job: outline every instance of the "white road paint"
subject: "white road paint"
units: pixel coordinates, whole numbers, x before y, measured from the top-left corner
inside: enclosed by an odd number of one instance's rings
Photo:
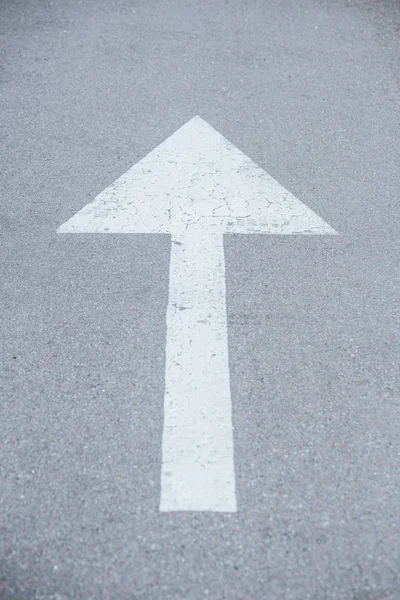
[[[61,233],[78,232],[145,233],[195,234],[201,232],[218,233],[321,234],[335,234],[334,230],[318,216],[272,178],[261,168],[199,117],[195,117],[124,174],[57,230]]]
[[[86,232],[135,233],[170,233],[172,242],[167,322],[166,365],[160,511],[208,511],[235,512],[236,505],[232,422],[228,356],[223,233],[305,234],[336,234],[331,227],[199,117],[195,117],[128,171],[58,229],[60,233]]]
[[[228,355],[223,236],[200,233],[172,238],[170,267],[169,300],[167,315],[166,378],[164,420],[161,510],[236,511],[233,451],[233,440]]]

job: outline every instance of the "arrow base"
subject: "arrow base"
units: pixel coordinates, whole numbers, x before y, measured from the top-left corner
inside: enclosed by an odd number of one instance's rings
[[[203,511],[236,512],[236,505],[230,384],[229,375],[224,252],[222,235],[196,235],[172,238],[170,266],[169,299],[167,315],[166,368],[160,511]]]

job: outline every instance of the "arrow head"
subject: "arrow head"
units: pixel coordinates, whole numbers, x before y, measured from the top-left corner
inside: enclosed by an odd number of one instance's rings
[[[214,233],[321,234],[336,234],[334,230],[317,215],[272,178],[266,172],[197,115],[130,169],[58,229],[59,233],[78,232],[144,233],[169,233],[176,236],[188,233],[203,232]]]

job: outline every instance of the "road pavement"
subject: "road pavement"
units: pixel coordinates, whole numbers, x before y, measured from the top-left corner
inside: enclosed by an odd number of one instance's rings
[[[394,600],[400,599],[399,439],[400,358],[400,226],[398,217],[400,181],[400,109],[399,104],[400,8],[396,0],[216,0],[135,0],[1,0],[0,5],[0,328],[0,599],[5,600]],[[336,230],[337,236],[230,234],[224,236],[227,326],[237,512],[160,511],[162,448],[171,239],[167,233],[57,233],[57,229],[104,189],[197,114]]]

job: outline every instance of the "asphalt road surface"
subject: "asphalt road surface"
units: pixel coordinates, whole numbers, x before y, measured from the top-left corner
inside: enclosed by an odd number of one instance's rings
[[[0,599],[5,600],[400,600],[399,400],[400,396],[400,4],[393,0],[0,0],[0,396]],[[225,235],[227,323],[237,511],[160,511],[162,446],[168,298],[171,243],[169,234],[59,234],[56,229],[196,114],[205,120],[330,225],[338,236]]]

